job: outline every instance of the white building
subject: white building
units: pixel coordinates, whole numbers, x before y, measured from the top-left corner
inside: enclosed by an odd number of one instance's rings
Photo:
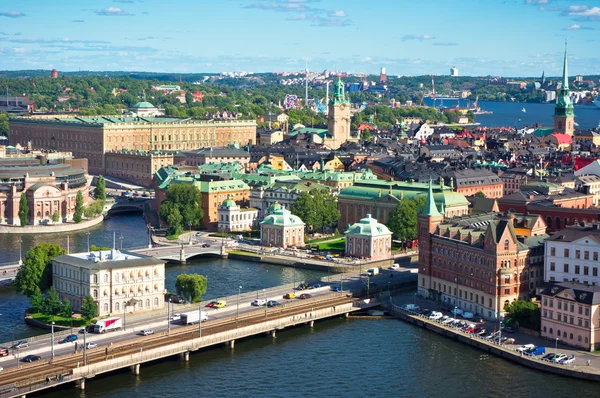
[[[600,232],[597,225],[589,227],[568,227],[562,230],[555,232],[551,237],[546,240],[545,249],[545,253],[544,278],[546,282],[574,282],[589,285],[600,285],[600,278],[599,273],[600,263],[599,259],[600,253]]]
[[[254,208],[242,208],[228,195],[227,199],[218,207],[218,231],[225,232],[238,232],[249,231],[258,225],[258,209]]]
[[[453,67],[450,68],[450,76],[455,77],[459,76],[459,72],[458,68],[457,68],[453,66]]]
[[[165,280],[165,262],[156,258],[135,253],[123,252],[114,249],[109,250],[62,255],[53,259],[52,264],[53,285],[57,291],[61,299],[69,299],[72,305],[73,311],[80,311],[83,300],[87,295],[91,295],[98,306],[98,315],[103,316],[111,314],[117,315],[126,311],[131,312],[164,308]]]
[[[546,91],[545,94],[545,102],[551,102],[556,100],[556,92],[554,91]]]
[[[596,175],[585,175],[576,177],[575,182],[575,187],[577,191],[587,194],[593,195],[593,202],[594,206],[598,206],[600,203],[600,176]]]

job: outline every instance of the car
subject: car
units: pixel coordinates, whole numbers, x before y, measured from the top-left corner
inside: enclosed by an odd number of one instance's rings
[[[511,327],[506,327],[502,328],[502,330],[503,333],[508,333],[510,334],[515,332],[515,330]]]
[[[448,325],[455,321],[455,319],[447,316],[445,316],[441,318],[440,321],[441,324]]]
[[[553,359],[552,361],[555,363],[559,363],[563,360],[567,359],[569,357],[565,354],[561,353],[557,353]]]
[[[181,315],[177,313],[171,316],[171,320],[173,321],[177,321],[181,319]]]
[[[63,338],[59,343],[63,344],[64,343],[74,342],[77,341],[78,337],[77,335],[73,334],[72,334]]]
[[[274,300],[271,300],[267,301],[267,307],[274,307],[281,306],[281,305],[278,301]]]
[[[9,354],[8,348],[0,347],[0,357],[8,356]]]
[[[575,357],[573,353],[572,355],[568,356],[568,357],[561,360],[560,361],[559,363],[563,365],[567,365],[573,363],[575,361]]]
[[[284,299],[292,299],[296,298],[296,297],[295,293],[288,293],[283,296]]]
[[[400,267],[401,266],[397,263],[392,264],[388,269],[391,270],[398,270]]]
[[[171,293],[167,293],[166,295],[165,293],[165,301],[171,301],[171,303],[182,304],[184,304],[186,300],[180,297],[175,294]]]
[[[212,246],[209,244],[205,243],[200,247],[205,248],[209,248]]]
[[[533,344],[526,344],[521,346],[517,348],[516,347],[516,351],[520,352],[524,352],[531,349],[535,349],[537,347]]]
[[[495,333],[488,333],[481,337],[486,340],[490,340],[490,341],[494,339],[495,335]]]
[[[155,333],[154,330],[150,329],[143,329],[145,330],[141,330],[138,334],[144,336],[146,336],[151,335]]]
[[[342,291],[340,286],[332,286],[332,291],[336,292],[340,292]]]
[[[477,335],[482,337],[483,336],[487,334],[488,333],[486,329],[484,328],[481,329],[477,332],[476,333]]]
[[[477,326],[473,329],[473,333],[476,334],[480,333],[483,330],[485,330],[479,326]]]
[[[297,297],[300,299],[308,299],[312,298],[312,295],[307,293],[304,293]]]
[[[3,369],[0,365],[0,372],[4,371],[3,370]]]
[[[85,346],[86,348],[87,349],[91,349],[96,348],[98,347],[97,343],[92,342],[88,342],[88,344],[87,342]]]
[[[314,284],[309,288],[312,289],[317,289],[322,287],[322,285],[317,283],[318,284]]]
[[[215,302],[214,308],[224,308],[226,305],[227,304],[225,300],[219,300]]]
[[[298,285],[297,290],[305,290],[309,288],[309,285],[306,283],[300,283],[302,284]]]
[[[41,358],[39,355],[27,355],[20,360],[23,362],[30,362],[28,363],[34,362],[42,359]]]
[[[25,339],[14,344],[14,345],[10,347],[14,349],[26,348],[28,347],[28,343]]]
[[[453,310],[451,311],[454,316],[462,315],[464,311],[463,310],[458,308],[453,308],[455,309],[451,309]]]
[[[502,336],[501,340],[503,344],[514,344],[516,343],[516,339],[515,338],[503,337]]]
[[[472,324],[470,326],[469,324],[466,328],[465,327],[463,331],[466,333],[474,333],[474,332],[476,328],[476,326]]]
[[[212,301],[210,302],[205,306],[211,308],[215,306],[217,302],[216,301]]]
[[[444,315],[440,312],[432,311],[428,317],[431,320],[438,320],[442,318],[443,316]]]
[[[266,300],[262,299],[256,299],[251,302],[252,307],[253,306],[262,306],[266,304]]]
[[[541,358],[541,359],[545,361],[549,361],[552,362],[556,356],[558,354],[554,353],[549,353],[547,354]]]

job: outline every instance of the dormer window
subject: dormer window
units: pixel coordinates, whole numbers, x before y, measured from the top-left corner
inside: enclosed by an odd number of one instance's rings
[[[504,242],[504,250],[509,250],[509,241],[507,238]]]

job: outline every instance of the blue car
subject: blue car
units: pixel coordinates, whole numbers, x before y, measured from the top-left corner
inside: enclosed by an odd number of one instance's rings
[[[74,334],[73,334],[66,336],[61,342],[61,343],[65,343],[74,342],[78,340],[78,336]]]
[[[336,292],[340,292],[342,291],[340,286],[334,286],[333,288],[332,286],[332,291]]]

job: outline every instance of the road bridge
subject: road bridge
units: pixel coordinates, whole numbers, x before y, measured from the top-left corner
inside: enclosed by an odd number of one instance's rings
[[[127,251],[155,257],[167,262],[184,264],[190,259],[208,256],[212,256],[227,257],[226,247],[222,246],[212,245],[208,247],[202,247],[202,245],[173,245],[148,248],[140,248]]]

